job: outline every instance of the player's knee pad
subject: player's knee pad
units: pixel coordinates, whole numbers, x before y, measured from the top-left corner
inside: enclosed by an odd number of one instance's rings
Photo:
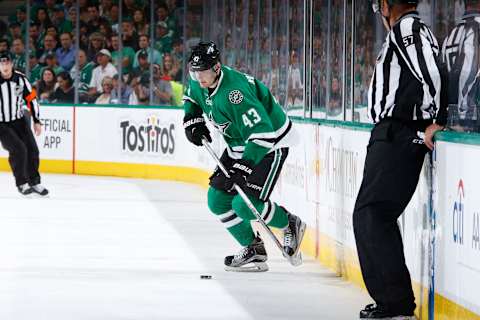
[[[210,211],[216,215],[220,215],[232,210],[232,200],[233,196],[226,193],[227,192],[210,187],[208,191],[208,206]]]

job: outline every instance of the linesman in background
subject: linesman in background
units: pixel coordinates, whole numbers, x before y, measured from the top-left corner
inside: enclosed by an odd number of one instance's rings
[[[0,52],[0,141],[2,145],[9,153],[9,162],[15,178],[17,187],[19,192],[24,195],[35,193],[45,197],[49,191],[40,184],[41,180],[39,172],[39,151],[34,137],[32,131],[25,118],[22,110],[25,102],[30,111],[34,122],[33,126],[36,136],[40,135],[42,129],[39,117],[39,106],[37,101],[35,92],[25,75],[13,69],[12,57],[8,51]]]
[[[375,302],[360,312],[360,319],[414,319],[415,301],[409,272],[405,262],[402,239],[397,221],[411,199],[418,183],[425,156],[434,147],[433,140],[435,132],[442,129],[446,122],[447,110],[446,94],[442,92],[442,81],[446,80],[439,56],[439,47],[433,34],[420,18],[416,9],[419,0],[377,0],[372,2],[374,11],[380,13],[388,34],[381,52],[377,59],[369,91],[368,108],[369,116],[375,125],[372,131],[367,150],[363,179],[356,202],[353,215],[353,225],[359,259],[364,280],[369,293]]]
[[[442,50],[443,61],[448,68],[449,82],[449,127],[461,131],[473,131],[478,132],[480,128],[479,123],[480,120],[478,107],[480,98],[480,0],[465,0],[465,12],[460,21],[450,33],[444,42]]]

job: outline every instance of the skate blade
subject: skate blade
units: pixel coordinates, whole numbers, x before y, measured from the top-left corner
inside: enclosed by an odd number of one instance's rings
[[[299,244],[294,254],[290,256],[285,252],[283,252],[283,254],[289,261],[292,266],[298,266],[302,264],[303,264],[303,260],[300,250],[299,252],[304,237],[306,228],[306,223],[302,222],[300,227],[299,234]]]
[[[19,197],[25,199],[34,199],[34,195],[32,193],[30,194],[25,195],[23,194],[19,194]]]
[[[29,198],[36,199],[43,199],[50,198],[50,194],[44,195],[42,195],[38,193],[33,192],[35,193],[30,194],[31,197]]]
[[[303,260],[301,252],[300,251],[297,255],[290,257],[289,261],[292,266],[299,266],[303,264]]]
[[[225,271],[234,272],[265,272],[269,270],[269,268],[267,264],[263,262],[253,262],[255,263],[250,263],[246,265],[239,267],[233,267],[225,266]]]

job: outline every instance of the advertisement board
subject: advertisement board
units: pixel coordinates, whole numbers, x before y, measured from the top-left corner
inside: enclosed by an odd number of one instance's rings
[[[54,106],[41,106],[40,119],[43,125],[42,134],[36,138],[37,144],[39,148],[40,155],[42,160],[72,160],[73,154],[74,128],[74,107]],[[8,157],[7,153],[0,145],[0,157]]]
[[[93,161],[139,163],[163,164],[192,165],[191,148],[187,148],[181,120],[181,113],[175,110],[113,108],[79,107],[76,111],[77,128],[76,135],[76,145],[75,158],[80,161]]]
[[[319,205],[321,231],[337,241],[351,248],[355,248],[352,223],[352,214],[357,194],[360,187],[369,136],[369,132],[351,130],[344,128],[337,128],[326,126],[319,126],[318,130],[315,135],[313,148],[308,148],[306,158],[309,159],[307,185],[309,190],[315,190],[315,192],[309,192],[309,199]]]
[[[439,173],[437,179],[435,203],[436,222],[437,226],[435,246],[435,291],[450,300],[480,315],[480,301],[479,297],[480,279],[480,198],[477,193],[480,188],[480,171],[477,167],[480,154],[480,146],[444,142],[437,142],[437,153],[436,164]]]
[[[299,123],[294,123],[293,129],[297,131],[297,135],[303,139],[298,139],[297,143],[289,148],[289,152],[282,169],[280,177],[275,187],[272,199],[285,206],[288,210],[302,218],[307,224],[311,225],[315,223],[315,218],[313,214],[313,210],[310,210],[306,195],[306,155],[305,150],[307,147],[307,140],[302,137],[310,136],[313,126]]]

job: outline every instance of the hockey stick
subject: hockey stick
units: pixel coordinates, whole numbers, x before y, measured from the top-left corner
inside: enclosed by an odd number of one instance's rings
[[[235,189],[241,197],[247,206],[255,216],[258,222],[262,225],[264,229],[268,234],[274,242],[277,247],[282,253],[285,258],[294,266],[299,266],[302,262],[301,255],[299,254],[296,256],[291,256],[286,253],[282,245],[278,239],[269,227],[262,218],[260,214],[248,197],[238,184],[234,184]],[[218,157],[205,138],[203,138],[202,141],[203,145],[205,148],[215,161],[220,169],[227,178],[231,178],[230,177],[229,173]]]

